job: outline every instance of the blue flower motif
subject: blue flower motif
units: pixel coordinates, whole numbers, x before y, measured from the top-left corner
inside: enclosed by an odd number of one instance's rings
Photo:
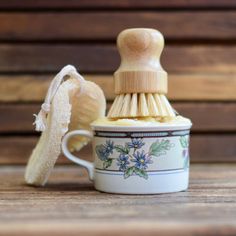
[[[104,161],[108,159],[109,153],[107,151],[105,146],[103,145],[98,146],[96,148],[96,152],[100,160]]]
[[[106,140],[106,145],[105,143],[106,151],[108,154],[109,155],[113,153],[114,146],[114,142],[110,140]]]
[[[118,159],[117,160],[117,165],[119,166],[119,170],[121,171],[125,171],[127,168],[127,164],[128,166],[130,162],[128,160],[129,157],[127,155],[121,154],[120,154]]]
[[[145,144],[142,140],[142,138],[132,138],[130,143],[129,141],[127,144],[129,148],[139,149],[140,148]]]
[[[133,162],[135,162],[135,166],[140,169],[145,169],[149,166],[147,165],[153,163],[151,159],[148,155],[144,153],[144,151],[141,152],[137,151],[137,152],[133,154],[133,155],[135,159],[130,160]]]
[[[108,141],[107,139],[106,144],[98,145],[95,149],[98,156],[100,160],[104,161],[108,160],[109,156],[113,153],[114,146],[114,142],[109,140]]]

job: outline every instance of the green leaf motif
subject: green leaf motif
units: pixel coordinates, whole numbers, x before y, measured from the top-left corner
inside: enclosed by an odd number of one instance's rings
[[[166,140],[162,139],[164,140],[154,142],[150,147],[149,152],[150,155],[158,157],[158,156],[166,154],[166,151],[171,149],[170,148],[174,145],[172,144],[171,144],[169,140]]]
[[[188,137],[190,136],[186,135],[188,136],[181,136],[180,139],[181,146],[184,148],[188,148],[189,144]]]
[[[145,179],[148,179],[148,175],[146,171],[142,169],[140,169],[136,167],[135,167],[134,171],[136,175],[137,175]]]
[[[124,173],[124,177],[125,179],[133,175],[133,174],[135,170],[135,166],[131,166],[133,167],[129,167]]]
[[[125,179],[133,175],[134,173],[140,177],[145,178],[143,179],[148,179],[148,175],[146,171],[142,169],[140,169],[134,166],[130,167],[124,172],[124,177]]]
[[[129,154],[130,148],[129,149],[128,145],[123,146],[121,145],[116,145],[115,148],[115,150],[121,154]]]
[[[104,161],[103,164],[103,168],[106,169],[112,165],[113,159],[108,159]]]

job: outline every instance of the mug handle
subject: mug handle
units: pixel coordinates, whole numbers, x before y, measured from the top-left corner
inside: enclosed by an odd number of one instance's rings
[[[93,138],[93,134],[90,132],[86,130],[75,130],[70,132],[69,132],[63,137],[62,142],[62,151],[65,156],[70,160],[75,163],[81,166],[86,168],[88,172],[90,180],[93,180],[94,174],[94,165],[92,162],[86,161],[78,157],[73,155],[68,149],[68,142],[71,137],[79,135],[79,136],[83,136],[88,138],[91,139]]]

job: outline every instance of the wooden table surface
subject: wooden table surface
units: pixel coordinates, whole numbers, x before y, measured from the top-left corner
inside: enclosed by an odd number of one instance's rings
[[[24,167],[18,166],[0,166],[0,234],[5,236],[10,235],[76,235],[83,233],[90,235],[153,235],[159,233],[163,235],[236,235],[236,164],[192,164],[191,169],[190,186],[189,191],[171,194],[151,195],[117,195],[101,193],[94,190],[92,183],[88,181],[86,171],[74,166],[60,166],[56,167],[46,187],[42,188],[37,188],[26,186],[23,180]]]

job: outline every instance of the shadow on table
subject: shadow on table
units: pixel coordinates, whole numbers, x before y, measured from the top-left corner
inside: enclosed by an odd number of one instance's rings
[[[38,191],[58,191],[66,191],[70,192],[71,191],[88,192],[95,191],[95,190],[92,183],[67,183],[69,182],[63,183],[64,182],[60,183],[49,183],[44,186],[40,187],[31,186],[24,184],[22,185],[29,187],[29,188],[33,188]]]

